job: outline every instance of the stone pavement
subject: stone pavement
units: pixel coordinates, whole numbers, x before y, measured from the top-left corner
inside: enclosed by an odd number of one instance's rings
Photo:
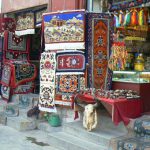
[[[20,132],[14,129],[7,126],[0,125],[0,150],[10,150],[8,149],[15,150],[61,150],[55,148],[49,144],[50,139],[49,139],[47,134],[39,130],[34,130],[30,131]]]

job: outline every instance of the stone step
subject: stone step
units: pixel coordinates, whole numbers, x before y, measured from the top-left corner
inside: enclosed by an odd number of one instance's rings
[[[37,124],[37,128],[42,131],[47,133],[58,132],[62,131],[62,126],[57,127],[53,127],[48,124],[48,122],[40,122]]]
[[[66,150],[99,150],[97,149],[102,150],[108,150],[108,148],[91,142],[90,140],[85,140],[81,138],[76,137],[70,134],[68,134],[64,132],[55,132],[57,133],[52,133],[48,134],[50,139],[50,143],[51,145],[57,147],[55,148],[59,148],[60,147],[65,149]]]
[[[36,128],[37,127],[36,122],[36,120],[31,120],[21,117],[23,116],[20,116],[16,117],[7,117],[7,126],[11,127],[19,131],[23,131],[32,130]]]
[[[86,140],[90,140],[92,142],[96,144],[100,144],[104,146],[109,146],[111,139],[124,135],[124,133],[121,133],[113,130],[101,128],[97,128],[93,130],[90,132],[89,132],[85,129],[84,129],[81,121],[77,121],[79,122],[67,123],[69,124],[64,124],[63,129],[63,131],[74,136],[79,137],[77,138],[82,138]]]

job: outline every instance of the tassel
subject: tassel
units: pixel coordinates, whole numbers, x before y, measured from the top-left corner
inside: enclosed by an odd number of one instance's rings
[[[139,24],[140,26],[144,25],[144,13],[143,9],[141,9],[138,14],[139,15],[139,19],[138,22],[139,20]]]
[[[134,26],[138,25],[138,18],[137,11],[134,9],[132,13],[131,20],[131,25]]]
[[[128,11],[127,10],[124,21],[124,26],[128,26],[130,24],[131,18],[131,13]]]

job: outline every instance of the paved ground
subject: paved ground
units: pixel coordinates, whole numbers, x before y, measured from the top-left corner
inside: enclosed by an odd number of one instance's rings
[[[50,140],[47,134],[43,132],[38,130],[34,130],[30,131],[20,132],[7,126],[4,126],[0,125],[0,150],[59,150],[57,149],[56,149],[49,144],[49,140]]]

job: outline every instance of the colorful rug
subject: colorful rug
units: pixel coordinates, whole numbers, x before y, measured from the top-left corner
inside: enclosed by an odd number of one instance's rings
[[[37,74],[35,65],[27,63],[28,62],[13,62],[15,63],[11,64],[12,70],[11,85],[11,87],[15,87],[14,88],[18,86],[19,85],[23,84],[27,82],[33,81],[36,77]]]
[[[35,33],[34,24],[35,23],[34,16],[34,12],[30,11],[25,11],[27,12],[16,13],[16,29],[15,34],[19,36],[24,35],[30,34],[34,34]]]
[[[12,70],[10,65],[4,64],[3,68],[2,73],[1,83],[4,85],[9,86],[10,85],[10,81],[11,77],[12,73],[11,75],[12,71],[11,73]]]
[[[1,82],[2,73],[3,59],[3,37],[0,36],[0,80]],[[1,86],[1,85],[0,84],[0,86]]]
[[[6,86],[2,84],[1,87],[1,95],[4,100],[9,101],[10,95],[10,87],[8,86]]]
[[[56,112],[55,101],[54,102],[55,92],[55,78],[56,62],[56,53],[50,53],[44,52],[43,54],[42,52],[40,63],[40,91],[39,104],[39,108],[41,111],[52,112]]]
[[[140,137],[139,138],[137,137],[130,137],[132,138],[128,138],[121,140],[118,141],[118,145],[117,150],[149,150],[150,148],[150,137],[149,139]]]
[[[113,26],[112,17],[107,14],[89,13],[87,15],[87,33],[86,38],[87,36],[87,42],[86,49],[88,50],[87,55],[89,67],[88,70],[88,83],[89,87],[95,88],[98,89],[110,89],[110,83],[112,75],[111,71],[108,68],[108,61],[110,54],[111,43],[112,37]]]
[[[134,132],[135,132],[137,136],[143,137],[148,136],[150,137],[150,118],[144,118],[142,119],[136,119],[135,123],[134,124]]]
[[[67,88],[66,84],[63,84],[62,88],[61,86],[61,91],[57,88],[59,88],[59,82],[61,81],[57,80],[60,78],[57,76],[56,77],[56,87],[57,89],[55,97],[55,104],[57,104],[63,106],[67,106],[71,107],[72,105],[73,95],[75,91],[76,93],[76,90],[85,90],[85,79],[84,75],[73,75],[77,77],[78,77],[78,82],[77,87],[74,87],[74,90],[70,90],[69,92],[69,83]],[[69,82],[71,82],[70,80]],[[66,93],[67,92],[69,93]]]
[[[80,90],[80,85],[79,87],[80,83],[79,81],[80,79],[80,75],[58,75],[57,78],[57,85],[56,90],[57,88],[57,93],[65,94],[66,93],[70,93],[70,94],[75,92],[76,91]]]
[[[67,11],[69,12],[57,13],[48,13],[43,15],[43,23],[42,23],[45,41],[45,50],[60,49],[83,49],[85,48],[84,43],[85,21],[84,23],[85,17],[85,12],[83,11]]]
[[[5,30],[12,32],[14,32],[16,28],[16,26],[15,19],[11,18],[0,18],[0,34],[4,35],[3,34]]]
[[[43,8],[42,8],[38,10],[34,11],[35,15],[35,25],[37,26],[41,26],[42,20],[42,15],[47,12],[47,8],[45,7]]]
[[[56,54],[54,53],[50,53],[44,52],[43,54],[42,52],[40,63],[40,82],[45,83],[50,83],[51,85],[55,85],[55,77],[56,61]]]
[[[35,86],[33,82],[28,82],[25,84],[17,86],[15,89],[12,89],[12,94],[23,94],[32,93],[34,89]]]
[[[19,36],[21,37],[16,36],[14,32],[10,32],[6,31],[4,35],[4,59],[7,60],[18,60],[22,61],[23,60],[29,60],[29,55],[28,57],[30,43],[29,38],[28,38],[25,36]]]
[[[63,52],[58,52],[56,56],[57,62],[57,66],[56,70],[57,74],[56,72],[57,75],[62,74],[66,74],[64,73],[71,74],[83,74],[83,73],[85,70],[85,59],[84,52],[80,51],[61,51]]]

